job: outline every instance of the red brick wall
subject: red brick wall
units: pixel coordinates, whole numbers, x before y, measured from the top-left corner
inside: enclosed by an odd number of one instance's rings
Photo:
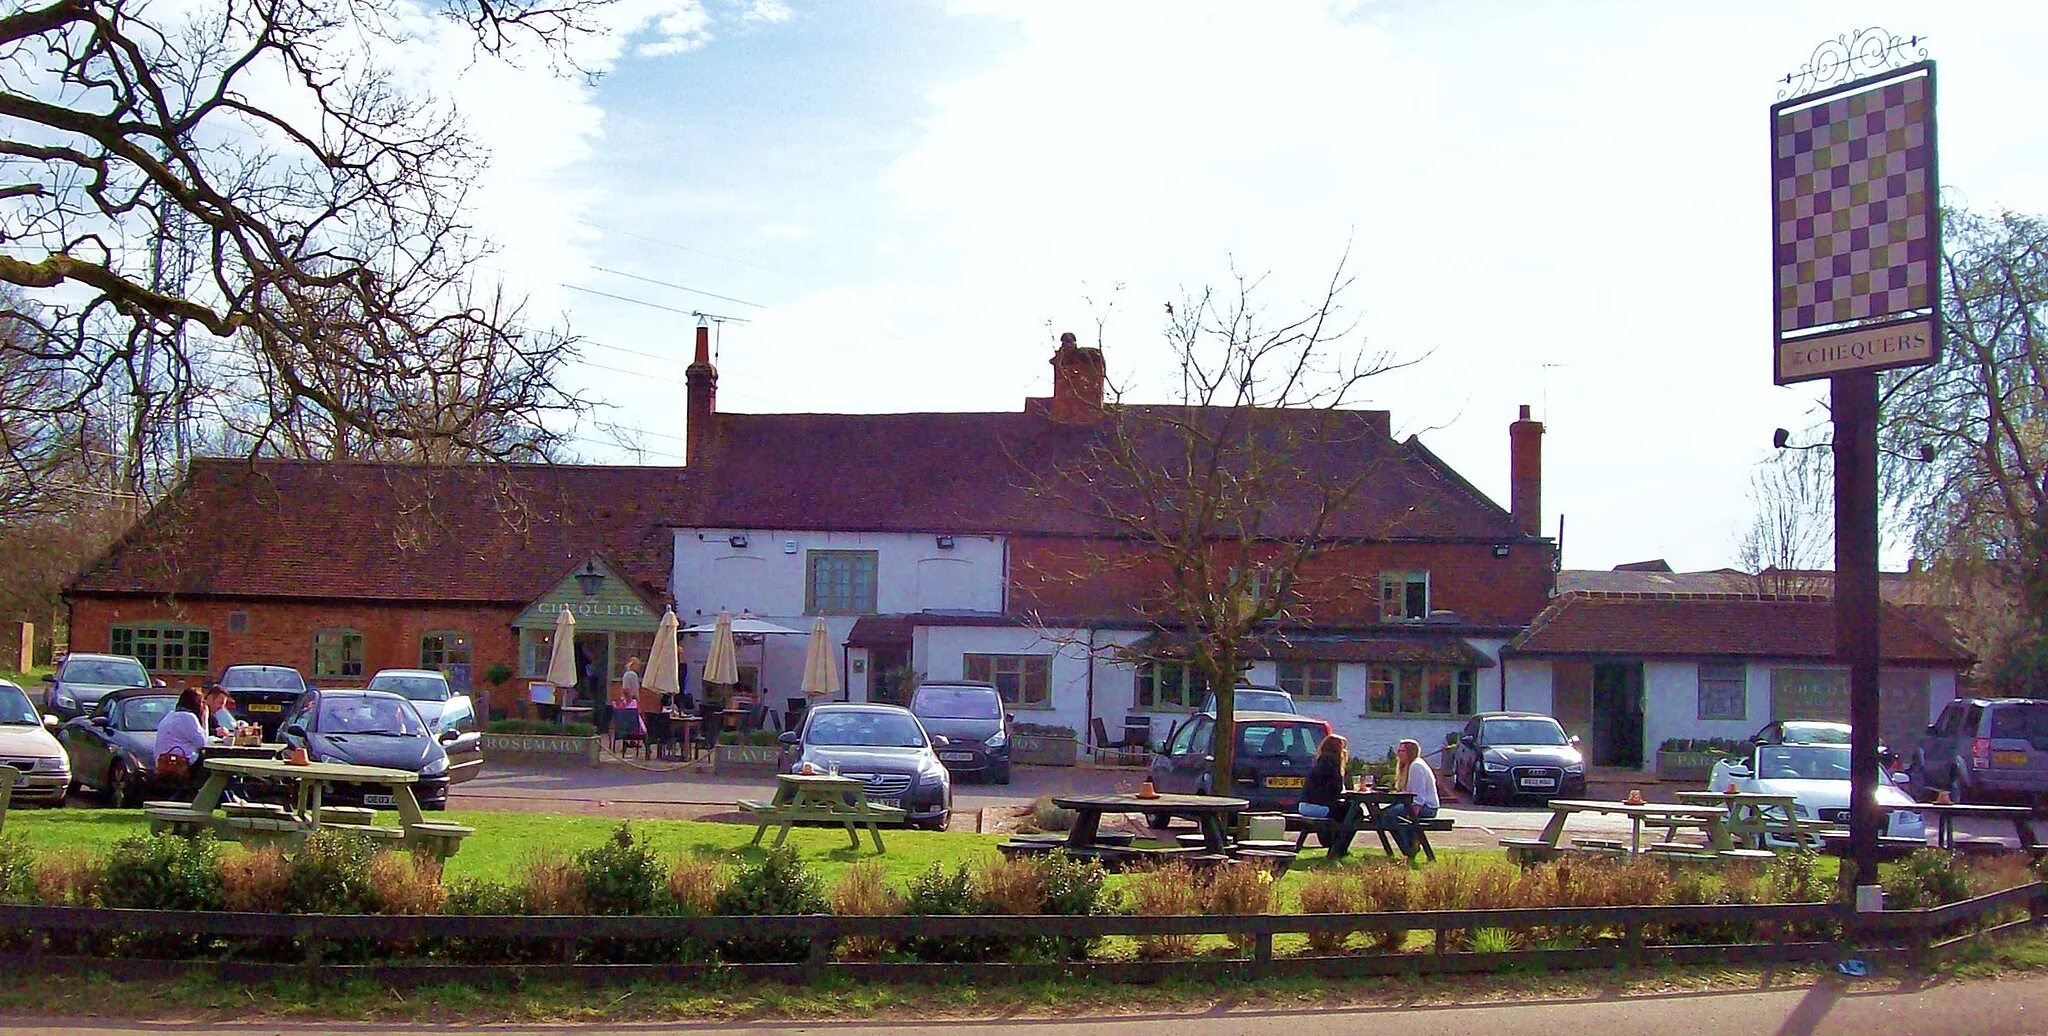
[[[1430,577],[1432,609],[1449,609],[1468,625],[1525,626],[1546,603],[1552,580],[1551,548],[1517,542],[1505,558],[1495,557],[1492,544],[1374,544],[1333,547],[1315,555],[1300,574],[1301,619],[1313,623],[1346,626],[1379,622],[1378,577],[1381,571],[1427,571]],[[1011,611],[1037,610],[1047,617],[1121,617],[1147,607],[1157,610],[1168,575],[1165,564],[1133,544],[1101,540],[1015,538],[1010,545]]]
[[[434,631],[457,631],[472,635],[472,684],[479,690],[485,689],[484,674],[499,662],[518,669],[516,633],[509,626],[520,608],[475,606],[435,607],[366,603],[285,603],[256,599],[161,600],[137,598],[78,598],[71,603],[71,649],[82,652],[107,651],[110,625],[132,622],[171,621],[207,628],[211,634],[211,670],[216,675],[229,664],[286,664],[311,677],[314,632],[326,628],[350,628],[364,634],[365,676],[382,668],[418,668],[421,634]],[[228,617],[232,611],[248,612],[246,632],[230,633]]]

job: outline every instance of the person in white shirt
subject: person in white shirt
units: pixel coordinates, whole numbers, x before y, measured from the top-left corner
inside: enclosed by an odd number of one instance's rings
[[[1407,802],[1399,802],[1389,807],[1383,815],[1394,818],[1417,821],[1433,818],[1441,806],[1434,771],[1423,758],[1420,743],[1412,739],[1403,739],[1396,748],[1395,790],[1409,792],[1414,796]],[[1409,823],[1395,824],[1392,833],[1403,854],[1412,860],[1418,848],[1415,830]]]
[[[192,776],[198,773],[207,742],[207,736],[201,718],[204,707],[200,693],[188,687],[181,692],[176,706],[160,720],[155,736],[156,776],[159,782],[169,785],[184,786],[192,783]],[[165,758],[174,756],[183,759],[187,773],[181,781],[166,772]]]

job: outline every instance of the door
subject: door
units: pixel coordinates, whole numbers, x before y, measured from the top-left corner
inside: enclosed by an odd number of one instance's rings
[[[1169,770],[1172,778],[1171,791],[1175,793],[1201,793],[1201,782],[1209,773],[1212,756],[1213,720],[1206,716],[1197,716],[1188,723],[1185,729],[1187,738],[1186,750],[1173,757]]]
[[[451,785],[462,783],[471,779],[480,771],[483,761],[481,738],[471,700],[464,696],[450,700],[442,715],[440,735],[449,766],[449,781]]]
[[[1953,779],[1952,760],[1955,754],[1955,743],[1965,709],[1964,703],[1952,702],[1946,706],[1919,748],[1921,781],[1929,788],[1949,788]]]
[[[908,646],[877,647],[870,648],[871,682],[869,700],[878,703],[907,705],[908,691],[908,680],[910,673]]]
[[[1640,662],[1594,664],[1592,675],[1592,742],[1595,765],[1642,769],[1644,762],[1643,742],[1644,738],[1643,670]]]
[[[593,706],[608,699],[608,678],[611,668],[610,650],[611,646],[611,634],[604,632],[579,632],[574,636],[574,647],[578,676],[577,690],[573,704]]]

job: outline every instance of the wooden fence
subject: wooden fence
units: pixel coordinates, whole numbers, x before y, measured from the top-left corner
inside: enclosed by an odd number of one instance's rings
[[[1308,914],[1149,916],[470,916],[300,915],[0,905],[0,928],[12,946],[0,962],[17,969],[139,978],[206,972],[242,982],[290,976],[365,977],[396,985],[540,978],[597,983],[684,979],[720,973],[801,983],[830,973],[879,980],[928,981],[967,975],[984,982],[1070,977],[1146,983],[1165,977],[1354,976],[1498,971],[1508,968],[1568,970],[1649,963],[1779,963],[1838,959],[1852,955],[1879,962],[1929,964],[1978,939],[2040,924],[2048,917],[2048,884],[2035,883],[1936,908],[1859,914],[1839,904],[1611,907]],[[1250,937],[1247,955],[1147,961],[1050,961],[1042,963],[865,963],[831,960],[834,944],[845,938],[900,940],[924,938],[1073,939],[1176,935]],[[695,940],[700,944],[733,939],[788,939],[807,943],[808,959],[777,964],[669,963],[575,963],[579,948],[596,939],[620,943]],[[372,964],[320,964],[324,946],[371,943],[388,951],[453,939],[550,945],[549,962],[462,963],[410,960]],[[210,937],[294,946],[303,959],[293,962],[144,956],[128,944],[117,954],[65,954],[44,947],[116,936]],[[1435,933],[1430,951],[1275,956],[1273,939],[1283,934],[1419,931]],[[1609,933],[1586,947],[1478,952],[1462,950],[1454,934],[1492,928],[1520,934],[1566,929]],[[1655,934],[1671,929],[1703,931],[1711,926],[1743,926],[1762,941],[1710,944],[1656,941]],[[1797,936],[1831,930],[1828,937]]]

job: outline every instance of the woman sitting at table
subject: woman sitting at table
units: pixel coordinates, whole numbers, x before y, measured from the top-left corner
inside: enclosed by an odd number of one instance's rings
[[[1330,734],[1321,741],[1311,770],[1306,779],[1302,796],[1297,808],[1301,816],[1312,819],[1326,819],[1333,816],[1341,803],[1343,776],[1348,758],[1348,741],[1342,735]]]
[[[199,691],[186,687],[181,691],[176,705],[158,722],[155,738],[155,777],[159,783],[183,792],[194,789],[207,742],[207,736],[203,719],[205,705]]]
[[[1404,802],[1397,802],[1387,808],[1382,815],[1392,818],[1416,821],[1429,819],[1437,814],[1440,804],[1434,771],[1423,758],[1420,743],[1412,739],[1404,739],[1396,746],[1397,761],[1395,769],[1395,792],[1409,792],[1413,798]],[[1415,829],[1410,824],[1394,824],[1392,833],[1403,854],[1412,860],[1418,849]]]

